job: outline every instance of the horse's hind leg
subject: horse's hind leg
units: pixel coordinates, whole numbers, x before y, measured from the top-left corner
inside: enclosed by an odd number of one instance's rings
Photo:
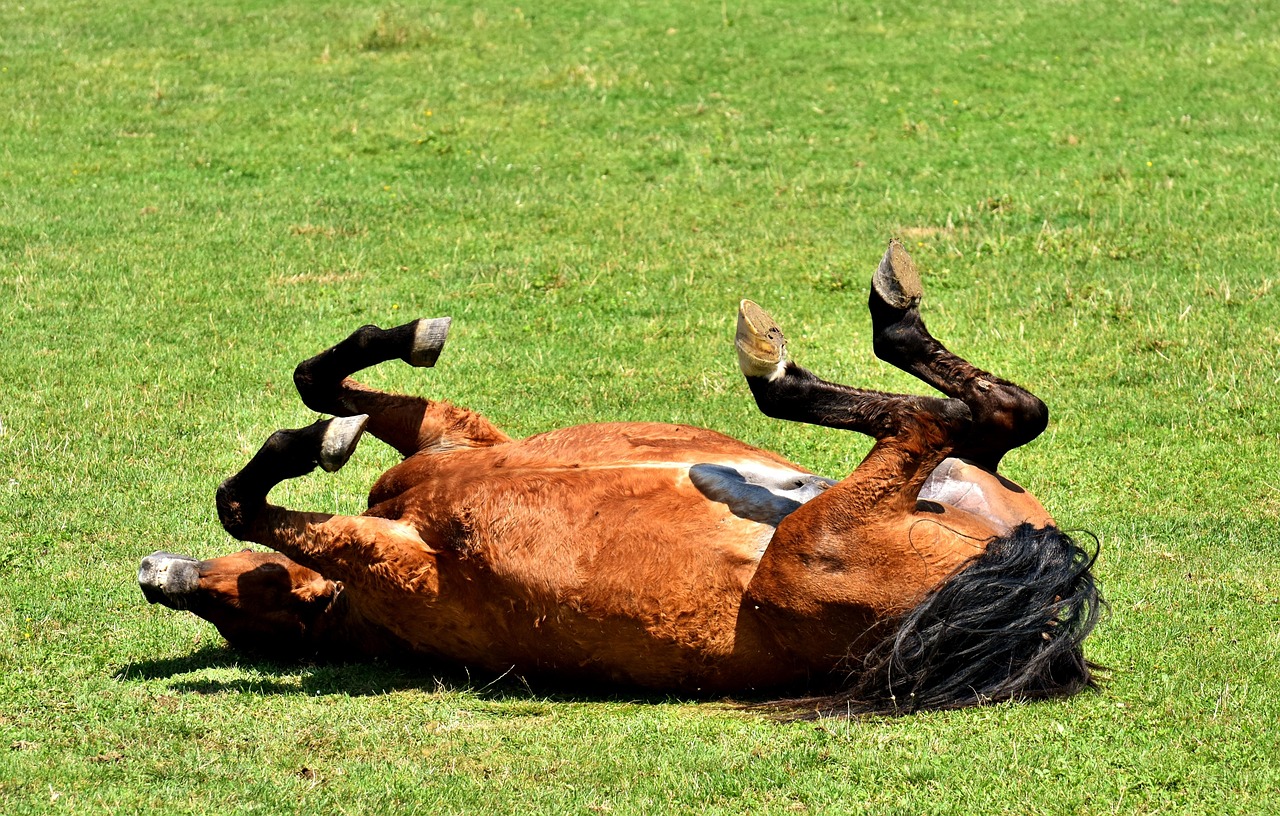
[[[328,471],[338,470],[352,455],[368,418],[363,415],[319,421],[305,428],[276,431],[240,471],[223,482],[216,492],[216,507],[223,526],[234,538],[263,544],[333,581],[394,583],[399,591],[406,588],[397,582],[403,577],[413,582],[412,592],[434,593],[435,561],[415,529],[398,521],[368,516],[348,516],[289,510],[266,502],[270,490],[284,480],[301,476],[319,466]]]
[[[929,333],[919,313],[922,286],[914,263],[900,243],[892,241],[872,281],[869,303],[873,326],[873,347],[877,357],[915,376],[950,397],[963,400],[973,415],[971,431],[958,445],[954,455],[971,461],[994,472],[1003,454],[1036,438],[1048,424],[1048,407],[1024,388],[976,367],[950,351]]]
[[[429,367],[434,365],[444,345],[450,322],[449,318],[418,320],[389,330],[367,325],[357,330],[340,343],[298,365],[294,374],[295,385],[305,404],[317,412],[339,415],[367,414],[369,432],[395,448],[405,457],[422,450],[443,450],[462,447],[483,447],[507,441],[508,437],[480,414],[445,402],[382,392],[365,386],[351,379],[350,374],[396,358],[417,367]]]
[[[271,545],[262,539],[265,531],[258,529],[267,507],[266,498],[271,489],[282,481],[308,474],[318,466],[329,472],[337,471],[348,461],[366,427],[369,416],[358,415],[318,421],[304,428],[279,430],[273,433],[249,462],[236,474],[224,481],[217,490],[216,503],[220,519],[225,529],[238,539]]]

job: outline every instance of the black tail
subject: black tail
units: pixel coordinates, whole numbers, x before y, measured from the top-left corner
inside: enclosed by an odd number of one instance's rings
[[[780,701],[764,706],[791,720],[826,716],[890,715],[982,705],[1008,700],[1030,700],[1069,696],[1097,685],[1092,673],[1097,667],[1083,657],[1082,642],[1096,625],[1104,605],[1091,572],[1098,552],[1088,553],[1056,527],[1036,528],[1024,523],[1006,536],[993,539],[984,553],[967,563],[912,610],[886,624],[888,632],[855,667],[850,688],[830,696]]]

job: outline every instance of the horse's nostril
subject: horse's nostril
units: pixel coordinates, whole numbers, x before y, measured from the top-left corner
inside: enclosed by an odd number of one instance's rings
[[[164,552],[158,552],[142,559],[138,572],[138,582],[146,600],[151,603],[158,603],[177,609],[185,609],[187,597],[199,587],[199,563],[195,558]]]

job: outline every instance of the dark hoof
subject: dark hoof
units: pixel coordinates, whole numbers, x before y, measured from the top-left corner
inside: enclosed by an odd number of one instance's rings
[[[416,321],[412,349],[404,359],[411,365],[418,367],[432,367],[437,361],[445,343],[451,323],[451,317],[429,319],[420,319]]]
[[[342,468],[354,452],[370,416],[364,414],[354,416],[334,418],[328,421],[320,443],[319,465],[327,472],[334,472]]]
[[[786,359],[786,341],[782,331],[767,312],[750,300],[741,300],[735,340],[741,372],[748,377],[760,377],[773,380],[782,373]]]

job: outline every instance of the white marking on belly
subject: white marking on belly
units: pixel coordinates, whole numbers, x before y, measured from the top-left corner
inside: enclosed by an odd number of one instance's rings
[[[981,487],[973,482],[946,478],[935,479],[936,472],[927,479],[919,494],[920,499],[942,502],[968,512],[981,514],[988,506],[987,499]]]
[[[734,515],[775,527],[788,515],[835,483],[823,477],[792,470],[770,467],[753,463],[699,463],[689,467],[689,477],[702,494],[712,500],[726,504]]]
[[[707,500],[725,505],[734,517],[760,525],[757,542],[751,555],[758,561],[771,541],[777,526],[788,515],[835,484],[835,480],[798,470],[752,460],[715,462],[682,462],[670,461],[594,464],[574,466],[533,467],[540,472],[587,472],[621,470],[672,470],[688,478]]]

